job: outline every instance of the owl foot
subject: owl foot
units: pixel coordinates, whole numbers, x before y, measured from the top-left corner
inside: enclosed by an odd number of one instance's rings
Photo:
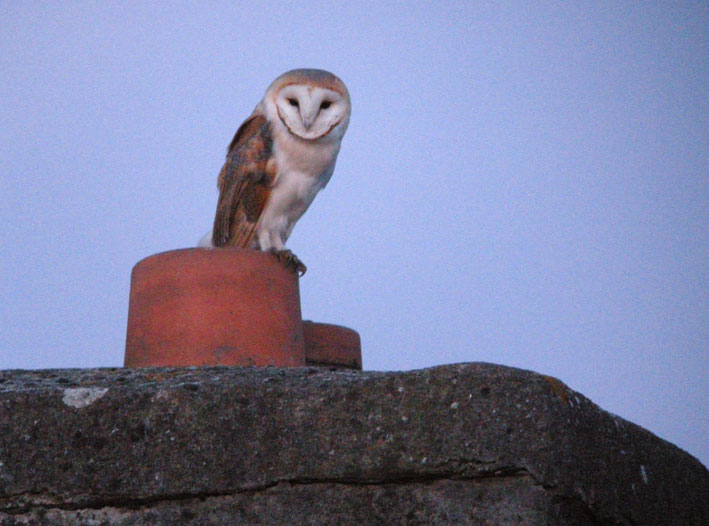
[[[303,276],[306,273],[307,269],[306,265],[301,262],[295,254],[291,251],[287,249],[273,251],[279,261],[283,264],[288,268],[297,272],[299,276]]]

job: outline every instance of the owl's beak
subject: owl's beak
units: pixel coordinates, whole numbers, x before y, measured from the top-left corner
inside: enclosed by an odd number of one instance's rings
[[[302,123],[305,129],[309,131],[318,113],[309,111],[307,109],[304,111],[302,110],[300,111]]]

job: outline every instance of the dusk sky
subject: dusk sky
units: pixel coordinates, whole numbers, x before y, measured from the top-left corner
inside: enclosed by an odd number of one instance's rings
[[[211,228],[217,197],[216,180],[229,141],[275,77],[291,68],[312,67],[333,71],[348,85],[354,107],[333,179],[297,225],[287,245],[309,266],[300,283],[303,318],[353,327],[361,334],[365,370],[407,370],[458,362],[484,361],[527,369],[557,377],[604,408],[646,428],[709,463],[709,103],[709,4],[705,2],[204,2],[0,2],[0,184],[3,255],[0,259],[0,369],[122,366],[131,269],[142,257],[192,245]]]

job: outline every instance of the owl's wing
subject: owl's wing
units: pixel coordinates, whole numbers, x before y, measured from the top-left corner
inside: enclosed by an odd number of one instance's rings
[[[215,247],[230,246],[244,248],[251,247],[256,228],[275,181],[276,173],[273,157],[272,140],[270,126],[265,118],[259,114],[254,114],[240,126],[229,147],[225,164],[222,168],[218,178],[219,198],[214,222],[212,242]]]

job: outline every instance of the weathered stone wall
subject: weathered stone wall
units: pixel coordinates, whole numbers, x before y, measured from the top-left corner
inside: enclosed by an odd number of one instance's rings
[[[351,372],[308,368],[288,369],[218,368],[0,371],[0,524],[128,525],[133,524],[389,524],[592,525],[709,525],[709,473],[695,458],[643,429],[606,412],[556,379],[521,370],[486,364],[461,364],[403,373]]]

